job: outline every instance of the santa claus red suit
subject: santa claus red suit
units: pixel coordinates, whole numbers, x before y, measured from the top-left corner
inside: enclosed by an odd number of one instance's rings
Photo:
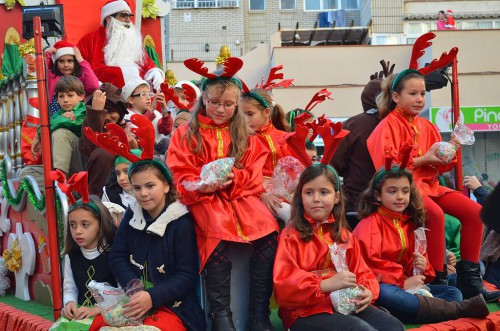
[[[160,84],[164,82],[165,76],[162,70],[156,67],[143,48],[140,33],[134,28],[133,23],[129,20],[132,16],[130,8],[126,2],[122,0],[114,0],[107,3],[101,8],[101,22],[102,26],[96,31],[87,34],[79,41],[77,46],[81,52],[83,58],[89,62],[92,68],[101,82],[109,82],[121,89],[129,79],[142,78],[149,82],[155,89],[159,89]]]

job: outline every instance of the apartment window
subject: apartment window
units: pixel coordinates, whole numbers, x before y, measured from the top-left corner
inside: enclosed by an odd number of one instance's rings
[[[341,0],[341,9],[351,10],[354,9],[359,9],[359,5],[358,0]]]
[[[226,8],[239,7],[239,0],[174,0],[170,3],[172,3],[172,7],[176,9],[191,8]]]
[[[462,21],[459,27],[461,29],[492,29],[493,27],[493,21],[482,21],[476,22]]]
[[[265,10],[265,0],[250,0],[250,10]]]
[[[296,9],[296,1],[294,0],[280,0],[280,9],[285,10]]]
[[[305,0],[304,4],[306,12],[307,11],[331,10],[338,9],[339,9],[337,5],[337,0]]]

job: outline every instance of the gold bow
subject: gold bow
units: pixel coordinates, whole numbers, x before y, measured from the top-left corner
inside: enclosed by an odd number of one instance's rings
[[[20,246],[17,237],[12,243],[10,247],[3,252],[4,264],[7,265],[8,270],[15,272],[19,271],[21,269],[22,265],[21,247]]]

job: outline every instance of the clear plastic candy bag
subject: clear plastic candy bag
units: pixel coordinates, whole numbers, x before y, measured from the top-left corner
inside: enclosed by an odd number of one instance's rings
[[[227,181],[227,176],[231,171],[235,160],[232,156],[228,158],[223,158],[216,160],[204,165],[201,169],[200,176],[200,180],[192,182],[187,181],[183,181],[182,184],[188,191],[193,191],[197,190],[200,186],[204,184],[223,183]]]
[[[415,245],[414,252],[422,255],[426,254],[427,244],[425,231],[428,230],[424,227],[419,227],[414,231],[415,241]],[[413,294],[419,294],[419,295],[432,297],[433,296],[430,291],[429,287],[425,285],[420,285],[406,290],[406,292]],[[424,273],[418,269],[414,265],[413,270],[413,275],[421,275]]]
[[[134,279],[128,284],[126,292],[122,289],[113,287],[107,283],[101,283],[94,281],[89,282],[88,286],[97,304],[101,311],[101,314],[105,322],[110,326],[116,327],[129,326],[137,326],[142,325],[142,320],[128,319],[123,313],[124,310],[123,305],[130,301],[130,296],[143,289],[143,285],[139,279]]]
[[[454,127],[453,132],[454,139],[462,145],[472,145],[475,141],[474,132],[466,126],[459,120]],[[448,142],[438,142],[433,145],[437,145],[436,156],[440,159],[448,163],[454,158],[457,150],[456,146]]]
[[[330,293],[330,298],[334,307],[335,312],[338,312],[345,315],[349,315],[355,312],[357,308],[356,305],[356,299],[363,291],[357,286],[353,287],[336,290]],[[330,252],[333,264],[338,272],[345,270],[349,271],[348,268],[345,256],[346,256],[346,248],[345,244],[341,244],[333,243],[330,247]]]
[[[291,156],[287,156],[279,159],[274,170],[273,177],[264,183],[266,192],[277,196],[284,199],[285,201],[290,202],[297,186],[300,175],[304,169],[304,165],[297,159]]]

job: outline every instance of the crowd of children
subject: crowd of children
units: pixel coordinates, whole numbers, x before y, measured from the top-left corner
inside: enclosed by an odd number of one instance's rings
[[[498,300],[500,292],[487,292],[483,285],[478,264],[481,244],[480,206],[460,193],[440,185],[437,176],[455,167],[455,159],[448,163],[437,157],[434,144],[442,139],[433,124],[418,116],[425,105],[425,75],[413,65],[396,75],[388,73],[386,78],[372,80],[363,93],[364,120],[373,120],[367,133],[352,120],[347,123],[351,139],[342,145],[332,162],[348,182],[346,196],[339,176],[330,162],[340,142],[349,132],[321,117],[314,118],[309,107],[287,116],[269,90],[289,85],[274,82],[283,77],[273,72],[267,83],[251,90],[236,76],[243,60],[229,57],[217,73],[210,73],[197,58],[184,61],[188,68],[204,77],[199,87],[186,81],[154,91],[146,80],[128,79],[121,90],[106,82],[98,88],[92,70],[73,45],[60,42],[47,51],[47,63],[52,66],[49,85],[50,96],[57,101],[50,121],[54,161],[59,180],[67,176],[83,184],[75,188],[82,198],[69,206],[64,255],[63,315],[69,320],[91,319],[90,331],[108,325],[88,287],[90,279],[126,289],[138,279],[141,289],[129,293],[129,301],[122,307],[125,318],[164,330],[206,330],[209,316],[212,330],[236,330],[231,309],[232,262],[228,254],[233,243],[251,245],[248,330],[274,330],[270,320],[270,300],[273,290],[284,327],[291,330],[405,330],[402,322],[417,323],[437,322],[462,317],[483,317],[489,314],[486,302]],[[290,200],[265,188],[264,182],[273,178],[279,159],[295,156],[304,166]],[[455,268],[445,254],[444,213],[456,216],[467,235],[460,243],[460,261],[456,263],[457,287],[447,286],[447,271]],[[355,307],[351,314],[339,312],[332,302],[332,293],[354,288],[359,292],[350,301]],[[229,159],[235,164],[215,182],[201,179],[204,166]],[[424,226],[428,229],[427,251],[415,252],[414,230]],[[345,248],[345,269],[339,269],[332,259],[331,249],[335,244]],[[202,273],[208,304],[207,312],[202,311],[196,287]],[[320,163],[312,141],[319,133],[326,144]],[[361,220],[352,233],[345,214],[357,210]],[[40,136],[34,136],[32,154],[40,158]],[[357,160],[373,160],[373,166],[356,168]],[[122,213],[114,222],[109,207]],[[356,180],[361,171],[364,179]]]

